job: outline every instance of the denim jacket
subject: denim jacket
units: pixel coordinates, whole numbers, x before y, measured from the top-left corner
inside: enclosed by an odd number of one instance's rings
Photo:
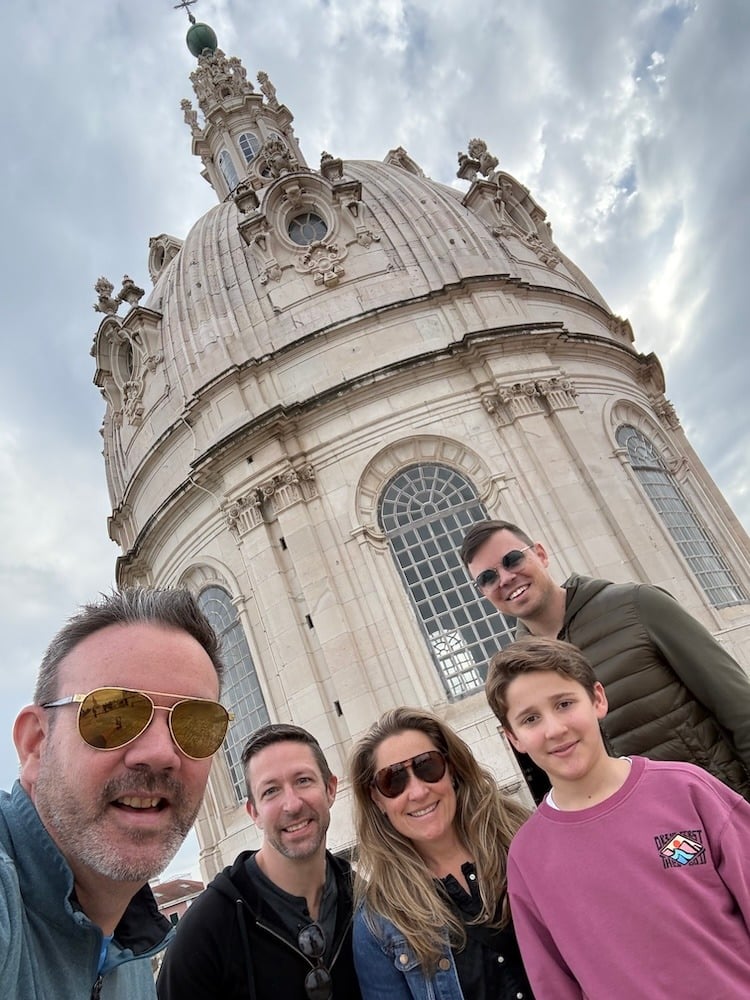
[[[426,978],[421,966],[406,942],[403,935],[392,923],[382,916],[368,914],[367,920],[361,906],[355,914],[353,932],[354,959],[363,1000],[464,1000],[452,954],[446,939],[444,954],[433,977]],[[376,934],[369,928],[368,919],[375,925]]]

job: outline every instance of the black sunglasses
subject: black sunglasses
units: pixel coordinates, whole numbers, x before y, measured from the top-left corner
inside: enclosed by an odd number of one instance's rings
[[[502,558],[499,564],[505,571],[510,571],[524,561],[525,557],[524,553],[535,546],[528,545],[521,549],[514,549],[506,553]],[[481,572],[473,581],[474,586],[481,592],[494,585],[499,580],[499,573],[497,568],[490,568]]]
[[[300,929],[298,936],[298,948],[307,959],[316,962],[316,966],[307,973],[304,983],[305,990],[308,1000],[332,1000],[332,974],[322,960],[325,953],[326,941],[323,929],[317,922],[313,922]]]
[[[446,773],[447,761],[444,754],[437,750],[428,751],[406,760],[392,764],[379,770],[374,776],[372,784],[385,798],[394,798],[402,794],[407,787],[410,779],[409,771],[419,780],[430,784],[439,782]]]
[[[233,715],[218,702],[199,698],[182,698],[170,707],[156,705],[151,695],[173,698],[178,696],[156,692],[148,692],[114,687],[97,689],[84,694],[74,694],[42,705],[45,710],[78,703],[77,725],[81,738],[92,748],[105,751],[122,748],[137,739],[149,726],[156,710],[167,711],[172,740],[184,755],[197,761],[213,755],[221,746]]]

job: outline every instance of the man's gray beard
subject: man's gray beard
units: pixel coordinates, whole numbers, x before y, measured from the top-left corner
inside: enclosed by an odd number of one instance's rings
[[[169,776],[158,776],[148,772],[109,781],[103,787],[99,802],[83,814],[65,792],[65,781],[51,775],[52,768],[42,767],[35,787],[35,805],[45,825],[68,861],[85,865],[97,873],[114,881],[146,882],[163,871],[177,852],[195,821],[201,801],[187,816],[179,805],[185,798],[183,786]],[[113,799],[131,793],[135,783],[142,793],[167,794],[174,811],[172,828],[157,838],[150,831],[133,830],[129,837],[130,845],[144,845],[145,857],[124,858],[117,849],[108,843],[99,823]]]

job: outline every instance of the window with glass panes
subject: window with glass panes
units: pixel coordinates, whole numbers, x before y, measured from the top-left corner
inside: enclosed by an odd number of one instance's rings
[[[261,145],[257,136],[253,132],[244,133],[239,136],[239,145],[247,163],[250,163],[258,153]]]
[[[674,478],[664,464],[651,441],[637,429],[629,425],[623,425],[617,430],[616,438],[619,445],[626,448],[631,466],[652,503],[713,606],[723,607],[747,602],[748,598],[727,564],[714,541],[698,519]]]
[[[239,180],[235,166],[228,151],[224,149],[219,153],[218,160],[219,166],[230,191],[232,191],[239,185]]]
[[[460,560],[459,551],[464,535],[471,524],[489,517],[470,482],[456,471],[441,464],[419,464],[401,471],[384,488],[379,505],[379,520],[447,694],[451,698],[458,698],[482,687],[486,678],[488,660],[501,647],[512,641],[515,619],[504,617],[476,592]]]
[[[199,605],[220,638],[222,655],[225,667],[222,685],[221,701],[234,715],[234,720],[230,725],[223,748],[238,802],[246,797],[245,781],[241,760],[242,750],[254,731],[270,721],[245,635],[229,595],[223,588],[214,586],[204,589],[199,596]]]

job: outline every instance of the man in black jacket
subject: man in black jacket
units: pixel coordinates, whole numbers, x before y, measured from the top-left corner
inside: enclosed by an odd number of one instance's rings
[[[219,874],[189,909],[178,925],[176,937],[166,954],[157,985],[159,1000],[334,1000],[359,1000],[360,994],[351,952],[352,872],[348,863],[329,854],[324,846],[337,784],[316,739],[303,728],[286,724],[271,724],[258,729],[243,751],[249,813],[263,834],[263,845],[257,852],[243,851],[232,865]]]

